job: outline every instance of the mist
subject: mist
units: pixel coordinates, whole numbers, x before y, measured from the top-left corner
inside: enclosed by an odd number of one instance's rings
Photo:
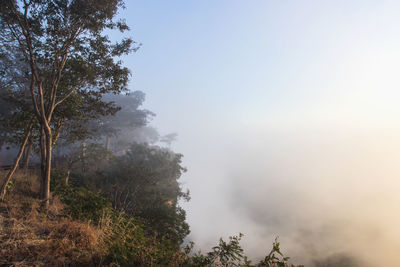
[[[207,1],[195,3],[172,1],[167,4],[159,1],[157,10],[150,4],[143,4],[134,12],[137,37],[146,44],[133,65],[139,67],[134,86],[145,91],[148,97],[145,106],[157,114],[152,124],[163,133],[178,132],[178,138],[172,145],[174,151],[184,154],[184,165],[189,169],[181,181],[191,192],[191,202],[183,203],[191,229],[189,240],[195,241],[197,250],[208,251],[220,237],[245,233],[243,242],[246,253],[254,260],[260,259],[269,250],[274,239],[278,236],[283,250],[293,263],[308,266],[399,266],[400,261],[399,203],[400,109],[398,105],[400,81],[398,77],[400,57],[399,2],[395,1],[250,1]]]
[[[144,259],[160,264],[174,260],[194,260],[185,253],[180,256],[182,242],[194,241],[196,251],[208,252],[220,239],[244,233],[242,244],[246,254],[255,264],[270,251],[274,240],[279,240],[284,256],[289,256],[291,264],[313,267],[373,267],[400,266],[400,163],[400,15],[400,1],[323,1],[207,0],[201,1],[127,1],[122,10],[117,8],[118,1],[91,4],[81,10],[80,2],[68,1],[68,5],[51,5],[41,0],[20,7],[29,18],[22,24],[15,4],[22,1],[8,1],[7,7],[0,10],[4,31],[0,36],[2,63],[0,85],[4,90],[1,101],[0,163],[9,165],[24,135],[20,151],[2,186],[3,196],[14,184],[9,183],[24,152],[26,176],[31,152],[32,169],[40,159],[41,189],[29,188],[31,195],[36,196],[49,208],[52,190],[56,195],[59,184],[50,185],[53,167],[62,169],[62,185],[81,187],[109,200],[108,204],[119,215],[129,211],[130,220],[140,216],[154,228],[148,232],[160,239],[158,243],[147,252],[158,256],[175,255],[173,259],[154,259],[136,252],[136,235],[132,240],[116,230],[121,222],[115,222],[115,236],[122,253],[135,252],[130,256],[145,266]],[[99,23],[105,20],[96,11],[94,20],[86,19],[89,8],[103,12],[104,5],[116,23]],[[57,14],[72,17],[70,9],[77,13],[78,23],[62,23]],[[125,39],[123,31],[129,27],[133,36]],[[212,253],[204,264],[218,262]],[[174,238],[172,246],[164,246],[170,237]],[[27,99],[27,78],[32,86]],[[134,264],[128,256],[117,257]],[[14,196],[27,196],[23,190]],[[14,46],[22,51],[14,54]],[[81,196],[72,196],[78,203]],[[58,28],[68,35],[58,34]],[[111,32],[115,27],[122,32]]]
[[[368,266],[397,266],[400,261],[398,254],[400,232],[398,228],[400,217],[396,211],[400,201],[398,192],[400,167],[397,162],[400,152],[399,131],[358,126],[351,128],[340,124],[325,128],[320,124],[306,124],[302,127],[295,129],[283,124],[264,129],[251,129],[234,131],[209,152],[216,153],[206,164],[210,174],[218,165],[226,171],[219,173],[218,179],[213,175],[209,179],[205,173],[201,182],[208,184],[200,189],[191,186],[193,207],[189,204],[189,222],[192,227],[192,238],[199,243],[199,248],[205,251],[219,235],[227,236],[241,232],[245,234],[244,245],[246,252],[254,259],[263,258],[270,247],[274,238],[278,236],[285,254],[291,256],[292,262],[309,266],[357,266],[358,262]],[[346,265],[337,261],[347,259],[355,264]]]

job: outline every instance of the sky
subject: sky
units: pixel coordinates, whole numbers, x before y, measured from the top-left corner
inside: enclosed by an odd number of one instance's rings
[[[122,59],[133,72],[130,90],[140,90],[146,93],[145,107],[158,115],[151,123],[163,134],[178,132],[178,139],[172,146],[173,150],[184,155],[184,165],[189,169],[181,179],[183,186],[191,191],[191,202],[183,203],[192,232],[189,237],[204,251],[214,245],[220,237],[244,233],[244,245],[248,254],[257,260],[268,251],[275,237],[279,236],[284,250],[296,262],[312,265],[313,261],[337,255],[347,255],[372,266],[400,265],[400,231],[397,227],[400,223],[399,165],[400,147],[400,74],[400,1],[391,1],[257,0],[209,0],[195,1],[173,0],[129,0],[120,14],[131,28],[130,35],[143,46],[137,52]]]

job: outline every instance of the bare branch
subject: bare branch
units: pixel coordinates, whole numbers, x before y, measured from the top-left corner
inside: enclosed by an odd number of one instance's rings
[[[78,88],[76,87],[75,87],[69,91],[64,97],[55,103],[54,108],[63,102],[70,96],[71,96],[73,92]]]

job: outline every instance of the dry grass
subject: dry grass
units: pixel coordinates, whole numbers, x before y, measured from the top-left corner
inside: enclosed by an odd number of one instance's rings
[[[105,256],[104,246],[102,246],[104,233],[96,227],[89,224],[70,220],[62,214],[63,206],[57,197],[52,198],[49,210],[45,213],[41,210],[38,195],[39,183],[36,175],[16,175],[14,182],[15,185],[10,191],[5,202],[0,203],[0,265],[13,266],[80,266],[101,265],[101,259]]]

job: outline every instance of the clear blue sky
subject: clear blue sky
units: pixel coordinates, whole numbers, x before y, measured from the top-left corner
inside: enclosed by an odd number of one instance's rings
[[[207,123],[211,120],[219,120],[235,124],[251,119],[273,115],[290,110],[307,108],[316,101],[329,102],[328,97],[337,97],[345,92],[346,88],[335,88],[336,93],[331,91],[333,84],[346,83],[346,71],[357,71],[348,75],[360,76],[371,70],[357,70],[367,64],[376,65],[380,63],[396,64],[397,55],[392,53],[398,49],[400,32],[398,14],[399,4],[393,1],[230,1],[128,1],[126,10],[121,14],[132,28],[133,37],[144,46],[126,61],[133,71],[132,88],[145,91],[148,95],[147,106],[157,113],[159,127],[166,130],[179,131],[189,121],[197,119],[199,124]]]
[[[289,248],[295,256],[305,252],[294,244],[298,233],[328,225],[333,221],[340,220],[368,224],[386,233],[373,241],[399,249],[398,241],[388,240],[385,236],[400,237],[400,232],[390,224],[400,224],[400,216],[391,217],[391,221],[378,222],[367,214],[373,212],[381,217],[389,217],[400,203],[394,188],[398,188],[399,167],[396,161],[400,150],[400,106],[400,1],[340,1],[306,0],[302,1],[228,0],[175,1],[129,0],[121,16],[126,18],[135,40],[144,45],[138,52],[124,59],[133,72],[131,90],[143,90],[147,96],[145,107],[155,112],[157,116],[153,123],[162,133],[177,132],[179,136],[173,149],[184,154],[188,172],[182,179],[192,192],[192,201],[185,206],[192,229],[192,237],[201,247],[210,244],[221,234],[248,233],[248,247],[257,252],[256,248],[270,243],[275,234],[290,242]],[[251,205],[240,210],[233,204],[240,195],[243,203],[268,203],[269,214],[264,218],[251,219]],[[375,250],[363,246],[371,240],[359,240],[339,227],[336,234],[358,253]],[[277,190],[293,197],[277,206],[282,210],[276,212],[274,194]],[[359,236],[367,236],[368,229],[349,224],[349,228]],[[321,240],[331,252],[340,247],[333,239]],[[364,199],[381,199],[368,206],[373,210],[364,209]],[[275,219],[289,214],[294,215],[278,226]],[[400,265],[399,256],[389,257],[388,263]],[[352,188],[359,188],[356,192],[343,189],[343,183]],[[309,210],[297,216],[296,209]],[[317,218],[312,224],[306,218]],[[353,210],[359,210],[361,215],[355,215]],[[203,226],[212,225],[213,231]]]

